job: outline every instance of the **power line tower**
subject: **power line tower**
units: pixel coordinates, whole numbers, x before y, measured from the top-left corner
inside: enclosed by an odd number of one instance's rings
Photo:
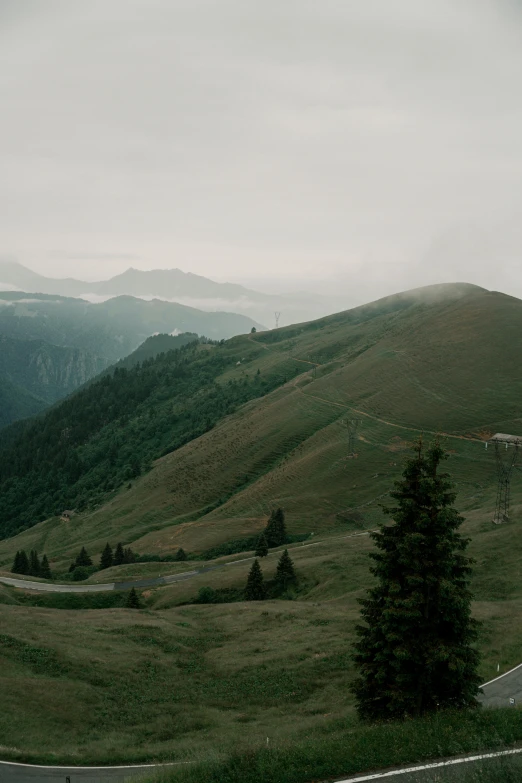
[[[275,317],[275,328],[277,329],[279,326],[279,321],[281,316],[281,312],[276,312],[274,313]]]
[[[493,522],[499,524],[509,521],[511,476],[518,460],[521,441],[518,437],[499,433],[488,441],[494,443],[498,478],[495,511]],[[509,446],[513,446],[513,450],[509,454]]]

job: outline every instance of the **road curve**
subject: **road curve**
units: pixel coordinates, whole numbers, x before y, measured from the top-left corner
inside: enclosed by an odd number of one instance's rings
[[[133,588],[145,588],[168,585],[179,581],[183,581],[198,575],[253,560],[255,556],[250,556],[242,559],[207,566],[178,574],[169,575],[144,579],[98,584],[75,585],[71,584],[59,584],[33,581],[11,577],[0,577],[0,583],[17,588],[39,592],[78,593],[91,593],[118,590],[123,591]],[[325,540],[330,541],[368,535],[369,530]],[[299,544],[288,549],[300,549],[319,545],[326,542],[322,540],[304,544]],[[269,556],[280,555],[282,551],[269,552]]]
[[[122,783],[131,779],[136,780],[150,775],[156,771],[180,764],[189,762],[180,762],[168,764],[150,764],[134,766],[94,767],[78,767],[44,766],[6,762],[0,761],[0,782],[5,783],[55,783],[111,783]]]

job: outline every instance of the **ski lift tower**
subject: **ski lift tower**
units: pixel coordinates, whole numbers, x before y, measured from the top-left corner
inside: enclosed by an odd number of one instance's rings
[[[497,433],[486,442],[486,450],[489,444],[494,445],[496,458],[498,479],[495,512],[493,523],[498,524],[509,521],[511,476],[518,460],[520,447],[522,446],[522,437],[503,433]]]

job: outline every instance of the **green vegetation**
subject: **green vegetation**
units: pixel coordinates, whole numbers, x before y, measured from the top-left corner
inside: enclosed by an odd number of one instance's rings
[[[266,597],[266,588],[264,582],[263,574],[260,567],[259,562],[256,557],[249,573],[245,590],[245,600],[250,601],[263,601]]]
[[[218,420],[249,399],[260,396],[279,384],[281,379],[277,374],[265,379],[244,377],[241,381],[231,380],[225,385],[215,382],[230,361],[226,347],[190,344],[178,350],[163,354],[129,370],[117,369],[76,394],[38,420],[29,422],[19,429],[17,438],[0,449],[0,531],[4,536],[11,535],[71,506],[81,510],[147,469],[152,459],[177,448],[212,428]]]
[[[41,563],[38,554],[36,550],[31,550],[29,558],[24,550],[20,550],[16,552],[10,573],[50,579],[52,578],[48,559],[44,553]]]
[[[284,593],[292,586],[297,585],[297,577],[295,571],[293,562],[289,554],[287,549],[285,549],[282,554],[279,560],[276,571],[275,582],[278,593]]]
[[[159,783],[276,783],[307,783],[311,781],[351,776],[362,772],[436,760],[448,756],[503,749],[522,739],[522,711],[504,709],[480,713],[475,711],[441,713],[435,716],[398,723],[387,723],[364,727],[348,721],[328,722],[305,741],[299,740],[291,744],[279,742],[276,738],[266,747],[247,752],[235,752],[226,760],[195,764],[169,770],[153,779]],[[444,771],[444,781],[503,781],[515,783],[520,777],[510,776],[510,771],[520,773],[520,762],[514,761],[500,761],[456,770]],[[440,770],[431,777],[423,773],[422,780],[428,783],[440,780]],[[506,772],[506,776],[497,777],[499,769]]]
[[[268,546],[265,533],[263,532],[259,537],[256,543],[255,552],[255,557],[266,557],[268,554]]]
[[[455,495],[449,474],[440,472],[441,462],[449,456],[436,441],[423,453],[421,440],[415,447],[416,456],[407,461],[402,480],[390,494],[398,505],[384,511],[394,522],[371,534],[378,551],[369,554],[374,563],[371,571],[378,581],[361,602],[365,626],[358,626],[354,660],[361,671],[354,686],[358,712],[363,719],[384,720],[422,714],[446,708],[462,708],[476,706],[480,680],[478,674],[479,654],[474,646],[478,637],[478,622],[471,617],[472,595],[470,591],[471,561],[465,554],[468,541],[457,532],[464,520],[454,508]]]
[[[126,600],[125,607],[131,609],[141,609],[141,603],[137,592],[133,586],[130,591]]]
[[[19,748],[27,760],[44,758],[52,746],[58,760],[113,761],[215,759],[217,747],[223,763],[235,753],[238,769],[248,753],[258,773],[259,738],[269,737],[275,775],[341,776],[349,773],[343,749],[383,728],[359,724],[349,687],[357,673],[352,658],[359,599],[371,585],[367,558],[375,543],[365,533],[383,521],[379,506],[399,476],[403,460],[420,431],[443,431],[458,495],[456,505],[465,518],[461,528],[476,564],[471,579],[474,618],[483,621],[477,642],[482,681],[520,662],[522,597],[522,482],[513,479],[513,513],[508,525],[492,526],[496,473],[493,453],[484,450],[482,439],[493,431],[520,432],[519,409],[522,371],[513,359],[522,341],[522,309],[516,300],[474,289],[456,288],[450,296],[422,298],[417,292],[312,323],[239,337],[221,345],[191,345],[144,368],[128,370],[129,393],[148,379],[155,391],[123,415],[125,383],[99,387],[115,396],[97,423],[94,399],[75,413],[92,412],[93,427],[55,462],[76,450],[83,458],[97,448],[105,461],[102,486],[85,492],[85,508],[68,521],[53,516],[0,543],[0,564],[10,568],[16,549],[47,551],[54,573],[60,573],[84,545],[97,563],[107,541],[125,540],[149,562],[119,565],[88,578],[92,581],[114,581],[190,570],[182,562],[172,563],[181,548],[191,559],[229,550],[253,552],[272,510],[283,508],[288,540],[301,537],[302,546],[286,544],[300,581],[275,601],[277,564],[282,553],[271,550],[261,563],[269,600],[242,601],[252,561],[240,555],[235,564],[141,593],[142,610],[122,608],[128,593],[87,596],[25,597],[21,591],[0,588],[2,633],[48,653],[59,668],[37,671],[11,647],[2,648],[0,736],[5,747]],[[431,744],[414,742],[416,721],[405,721],[391,758],[371,757],[372,765],[403,762],[424,746],[426,757],[519,739],[515,732],[480,729],[466,711],[461,723],[470,727],[468,739],[448,729],[448,744],[432,726]],[[15,461],[38,444],[25,425],[10,431],[0,451]],[[26,483],[29,498],[33,485],[22,468],[11,483],[1,483],[3,505],[20,501],[18,481]],[[141,474],[115,481],[126,474],[118,461],[127,446],[139,460]],[[360,419],[354,454],[348,448],[347,418]],[[81,508],[80,502],[63,500],[50,485],[48,495],[57,508]],[[186,377],[165,384],[161,379],[173,367],[185,367]],[[310,737],[310,756],[300,755],[301,736]],[[216,424],[207,428],[200,416],[206,405]],[[59,420],[42,417],[55,439]],[[226,780],[233,763],[211,773]],[[98,611],[80,611],[103,599],[109,601]],[[103,489],[106,474],[121,490]],[[350,756],[365,753],[363,739]],[[75,486],[80,490],[87,474],[82,473]],[[118,444],[111,467],[111,442]],[[54,610],[71,600],[68,612]],[[38,519],[32,514],[22,520],[24,525]],[[23,694],[35,693],[29,705]],[[495,367],[485,384],[484,372]]]
[[[288,543],[288,537],[286,528],[284,512],[282,508],[278,508],[272,511],[265,529],[264,534],[267,545],[270,548],[277,547]]]

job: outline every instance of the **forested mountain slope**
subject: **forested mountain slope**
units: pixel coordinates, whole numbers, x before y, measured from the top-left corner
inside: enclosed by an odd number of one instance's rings
[[[97,546],[110,529],[117,530],[140,551],[167,551],[180,544],[197,551],[228,538],[258,531],[273,503],[285,506],[291,529],[300,532],[352,524],[390,486],[400,470],[400,453],[419,432],[448,432],[456,460],[453,467],[463,492],[469,486],[477,498],[494,478],[494,469],[479,440],[488,432],[521,430],[519,403],[522,390],[522,370],[516,360],[522,341],[522,301],[464,285],[420,289],[314,322],[265,333],[234,338],[221,345],[190,346],[102,382],[107,385],[76,395],[26,430],[0,454],[1,527],[4,537],[57,511],[62,503],[85,509],[65,538],[63,526],[52,520],[37,527],[32,541],[45,534],[48,548],[63,550],[81,540]],[[130,478],[132,487],[115,494],[107,504],[93,511],[92,502]],[[349,455],[347,421],[360,419],[355,456]],[[164,452],[148,475],[136,476]]]

